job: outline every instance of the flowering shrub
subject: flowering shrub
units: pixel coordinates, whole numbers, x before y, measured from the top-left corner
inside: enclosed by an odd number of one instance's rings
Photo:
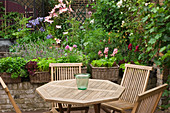
[[[71,2],[60,0],[58,0],[59,4],[58,5],[54,5],[56,6],[50,11],[52,12],[49,12],[49,16],[46,16],[44,22],[46,22],[46,24],[48,23],[50,24],[46,25],[48,32],[48,34],[47,39],[52,38],[57,39],[55,40],[60,39],[61,39],[63,34],[64,30],[68,28],[67,23],[64,22],[69,18],[70,13],[73,12],[73,11],[70,4],[71,4]]]

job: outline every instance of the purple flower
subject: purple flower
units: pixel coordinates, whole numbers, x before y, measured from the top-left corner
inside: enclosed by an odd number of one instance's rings
[[[32,26],[33,25],[27,24],[26,23],[26,27],[31,28]]]
[[[40,24],[38,19],[34,19],[36,20],[30,20],[29,23],[30,23],[34,26],[38,25],[39,24]]]
[[[65,48],[67,50],[70,48],[68,44]]]
[[[23,29],[19,28],[18,31],[21,31]]]
[[[46,31],[45,30],[42,26],[39,30],[42,32]]]
[[[67,37],[66,40],[67,41],[68,41]]]
[[[44,19],[44,17],[37,17],[37,21],[38,19],[41,23]]]
[[[73,48],[77,48],[77,45],[73,45]]]
[[[49,35],[47,35],[46,39],[49,39],[53,37],[51,34]]]

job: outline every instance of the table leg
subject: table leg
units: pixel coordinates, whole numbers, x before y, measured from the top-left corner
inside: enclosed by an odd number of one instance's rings
[[[70,113],[71,109],[71,104],[68,104],[67,113]]]
[[[60,103],[58,103],[60,113],[64,113],[62,106],[62,104]]]
[[[95,113],[100,113],[100,105],[102,104],[94,104],[94,107]]]

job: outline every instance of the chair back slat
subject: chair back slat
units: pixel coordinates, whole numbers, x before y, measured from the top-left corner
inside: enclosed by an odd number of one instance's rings
[[[139,94],[145,91],[148,81],[149,77],[150,71],[152,68],[153,67],[146,66],[142,66],[131,64],[125,64],[125,70],[121,84],[121,85],[125,87],[125,90],[119,99],[125,101],[132,103],[135,103],[137,100],[138,94]]]
[[[165,89],[166,89],[167,85],[168,84],[163,84],[165,85],[162,85],[158,87],[154,88],[143,93],[138,96],[138,99],[136,104],[132,111],[132,113],[154,113],[155,110],[162,94]]]
[[[81,69],[82,63],[50,63],[50,65],[49,65],[51,68],[51,79],[52,81],[61,80],[74,79],[74,74],[76,74],[81,73]]]

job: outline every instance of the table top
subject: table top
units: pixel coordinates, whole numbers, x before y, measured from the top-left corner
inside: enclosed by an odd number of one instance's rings
[[[71,79],[67,80],[53,81],[46,84],[37,88],[36,90],[39,95],[46,101],[53,102],[69,104],[76,104],[89,105],[101,103],[110,101],[118,99],[124,90],[125,89],[124,87],[107,80],[89,79],[89,82],[87,90],[78,90],[76,84],[76,80],[74,79]]]

